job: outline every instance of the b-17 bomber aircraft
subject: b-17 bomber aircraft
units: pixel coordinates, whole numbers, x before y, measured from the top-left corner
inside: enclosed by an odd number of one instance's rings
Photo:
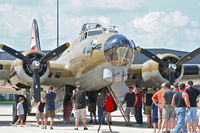
[[[50,85],[53,85],[57,94],[56,103],[57,112],[62,108],[64,99],[71,96],[72,91],[78,83],[83,89],[89,92],[101,89],[102,87],[110,87],[117,99],[119,99],[124,96],[127,91],[127,86],[153,87],[159,87],[164,82],[170,82],[171,84],[185,80],[189,79],[197,79],[199,76],[199,65],[183,65],[188,61],[192,59],[200,53],[200,49],[198,48],[187,55],[180,59],[175,55],[166,53],[166,54],[155,55],[145,49],[136,46],[134,42],[130,40],[125,36],[117,32],[115,28],[107,29],[96,23],[88,23],[84,24],[78,37],[71,44],[67,43],[60,46],[46,55],[41,51],[40,46],[37,22],[33,20],[32,45],[33,43],[31,50],[21,53],[4,44],[0,44],[0,48],[10,54],[17,58],[13,61],[9,60],[0,60],[0,77],[1,83],[5,83],[5,87],[9,87],[15,89],[25,90],[29,92],[29,97],[26,97],[29,102],[34,99],[37,103],[40,99],[41,92],[45,92]],[[134,56],[136,52],[140,52],[149,58],[149,60],[143,64],[132,64],[134,60]],[[54,60],[50,60],[55,57],[59,57]],[[61,57],[57,55],[62,54]]]

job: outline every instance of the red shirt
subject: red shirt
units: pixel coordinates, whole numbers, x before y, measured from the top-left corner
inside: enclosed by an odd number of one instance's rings
[[[136,106],[141,106],[142,104],[142,93],[137,93],[136,95],[138,100],[137,101]]]
[[[106,99],[105,104],[105,111],[108,112],[115,110],[114,109],[114,105],[112,96],[108,96]]]

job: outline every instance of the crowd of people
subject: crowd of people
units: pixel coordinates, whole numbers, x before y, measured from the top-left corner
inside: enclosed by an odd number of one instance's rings
[[[127,93],[124,98],[122,104],[126,103],[125,115],[128,119],[127,126],[130,126],[130,114],[132,113],[135,117],[136,123],[136,127],[139,127],[143,125],[142,108],[144,109],[144,114],[146,115],[148,128],[154,128],[154,133],[158,132],[173,133],[185,132],[190,133],[197,133],[197,129],[198,127],[200,132],[200,110],[198,111],[197,103],[200,102],[198,97],[200,94],[199,90],[193,86],[193,82],[188,80],[187,84],[183,83],[175,83],[173,86],[168,83],[164,83],[161,85],[161,89],[157,88],[154,89],[150,88],[143,92],[141,92],[141,89],[137,87],[134,88],[130,87]]]
[[[193,87],[193,83],[194,82],[190,81],[186,83],[188,84],[183,83],[179,84],[177,83],[172,86],[168,83],[166,83],[162,84],[162,88],[159,90],[154,92],[152,96],[152,101],[153,101],[151,106],[152,112],[150,119],[148,119],[147,118],[149,127],[151,127],[150,123],[152,122],[153,128],[155,133],[158,125],[158,133],[162,131],[162,132],[171,133],[177,133],[182,132],[195,133],[197,132],[198,122],[198,118],[200,118],[198,114],[197,101],[198,103],[198,97],[200,93],[197,89]],[[145,96],[147,97],[148,92]],[[146,110],[147,112],[147,107]],[[149,115],[148,113],[147,116]]]
[[[183,83],[180,84],[176,83],[172,86],[168,83],[163,83],[160,90],[159,88],[153,89],[149,88],[144,92],[138,87],[129,87],[127,92],[122,103],[122,105],[126,103],[125,115],[128,119],[127,126],[131,126],[131,122],[130,117],[131,114],[135,116],[136,127],[140,127],[144,125],[143,122],[143,108],[147,117],[147,123],[148,127],[154,129],[154,133],[159,132],[173,133],[186,132],[192,132],[196,133],[197,129],[200,119],[200,112],[198,111],[197,104],[198,97],[200,93],[197,89],[193,87],[193,82],[189,81],[187,84]],[[112,125],[112,120],[111,113],[117,109],[113,98],[110,93],[106,88],[102,88],[99,92],[88,93],[78,85],[73,92],[71,99],[73,103],[75,116],[75,130],[79,130],[79,120],[82,119],[83,129],[88,130],[87,126],[86,113],[86,96],[88,96],[88,112],[90,112],[90,118],[89,123],[102,124],[107,124]],[[43,129],[47,129],[48,116],[51,118],[50,123],[50,129],[53,129],[54,124],[55,112],[55,102],[56,94],[54,91],[53,86],[50,86],[45,96],[41,98],[41,101],[37,103],[37,110],[36,114],[37,126],[39,127],[41,118],[41,124]],[[17,105],[17,111],[18,119],[15,124],[16,126],[18,125],[22,126],[24,118],[24,110],[22,105],[24,101],[24,98],[19,98],[19,102]],[[98,108],[98,115],[96,115],[96,105]],[[123,109],[123,106],[119,107]]]
[[[74,115],[75,121],[75,126],[74,130],[78,130],[79,122],[80,118],[82,120],[83,128],[84,130],[88,130],[86,122],[86,96],[88,96],[88,111],[90,114],[90,118],[89,123],[102,124],[112,124],[111,116],[111,112],[115,111],[117,108],[112,96],[111,96],[110,92],[105,89],[107,88],[102,88],[99,94],[96,92],[89,93],[87,94],[85,90],[80,87],[82,86],[78,85],[77,85],[73,92],[72,96],[71,97],[71,101],[73,102],[75,117]],[[54,91],[53,86],[50,86],[45,96],[41,97],[41,99],[37,104],[36,119],[37,123],[37,127],[41,126],[42,129],[47,129],[48,118],[50,117],[50,129],[52,130],[54,125],[55,111],[55,104],[56,94]],[[25,110],[26,110],[23,105],[25,98],[23,97],[19,97],[18,100],[17,108],[16,109],[18,118],[12,125],[18,126],[19,124],[22,128],[24,122],[25,114]],[[97,121],[96,110],[96,106],[98,106],[98,119]],[[107,121],[105,120],[105,116],[107,116]],[[106,115],[104,114],[106,111]]]
[[[47,129],[48,118],[50,117],[51,118],[50,123],[50,129],[52,130],[54,125],[55,111],[55,103],[56,93],[54,91],[53,86],[50,86],[47,92],[44,97],[41,98],[41,99],[37,104],[36,118],[37,122],[37,127],[39,127],[40,123],[41,123],[42,127],[42,129]],[[23,104],[25,100],[25,98],[23,97],[19,97],[18,100],[18,102],[16,110],[18,118],[18,119],[12,123],[15,127],[16,126],[20,125],[22,128],[25,117],[25,113],[27,109],[24,108]],[[39,121],[41,120],[41,122]]]

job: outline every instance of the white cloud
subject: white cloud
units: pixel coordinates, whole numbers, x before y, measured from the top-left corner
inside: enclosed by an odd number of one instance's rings
[[[63,40],[60,41],[64,41],[64,37],[66,37],[65,40],[66,41],[73,41],[78,35],[82,27],[81,26],[85,23],[91,22],[98,23],[102,24],[102,26],[106,26],[106,27],[110,25],[110,19],[107,17],[103,16],[95,17],[91,17],[84,16],[80,17],[74,17],[62,18],[61,21],[62,23],[61,27],[62,27],[60,31],[61,35],[61,40],[63,37]]]
[[[56,45],[56,5],[56,1],[48,0],[44,0],[36,2],[30,0],[30,3],[34,3],[31,5],[25,1],[20,4],[13,4],[16,2],[8,2],[0,3],[0,20],[4,20],[0,22],[0,30],[4,32],[0,33],[1,42],[7,44],[12,44],[11,47],[16,47],[21,50],[25,50],[29,49],[31,27],[31,23],[34,18],[38,21],[40,34],[40,38],[42,46],[40,47],[47,49],[53,49]],[[106,27],[110,26],[111,22],[110,18],[106,16],[108,14],[99,14],[88,16],[87,14],[81,13],[76,14],[78,11],[87,12],[92,8],[100,8],[101,10],[115,8],[113,9],[131,10],[139,6],[142,0],[130,0],[129,3],[125,2],[122,0],[109,0],[111,1],[103,0],[97,0],[93,1],[85,0],[60,0],[60,42],[68,41],[72,41],[77,36],[80,31],[81,27],[85,23],[92,22],[96,22],[101,24]]]
[[[121,0],[94,0],[94,2],[93,2],[95,6],[102,8],[111,8],[109,9],[116,8],[126,10],[132,10],[139,7],[142,7],[143,3],[143,1],[141,0],[131,0],[127,1]]]
[[[19,5],[5,4],[0,4],[0,10],[1,14],[0,15],[0,19],[3,21],[0,21],[0,25],[1,34],[0,32],[1,43],[4,43],[9,45],[9,46],[17,48],[19,50],[25,50],[30,49],[30,45],[31,27],[32,20],[35,18],[39,21],[39,25],[40,33],[40,39],[42,43],[50,38],[56,38],[56,26],[55,21],[56,23],[55,16],[55,11],[52,11],[51,5],[50,7],[37,6],[33,7]],[[46,46],[48,47],[41,47],[44,48],[50,49],[51,45]]]
[[[186,49],[185,46],[196,47],[195,44],[199,44],[200,40],[199,38],[200,30],[200,23],[196,21],[192,20],[179,11],[169,12],[160,11],[154,12],[150,12],[142,16],[134,18],[131,22],[131,11],[124,16],[112,15],[112,14],[116,9],[127,10],[131,10],[136,8],[142,6],[143,0],[130,0],[129,2],[125,2],[121,0],[97,0],[93,1],[85,0],[60,0],[60,44],[66,41],[70,42],[77,37],[80,31],[81,27],[84,23],[93,22],[101,23],[100,24],[105,27],[108,27],[114,23],[119,26],[119,30],[132,39],[139,45],[146,47],[159,47],[172,48],[178,49],[179,46]],[[40,36],[41,44],[43,49],[51,49],[55,48],[56,44],[56,2],[48,0],[43,0],[38,2],[38,3],[34,1],[35,5],[33,6],[27,4],[23,5],[17,4],[18,5],[6,4],[0,4],[0,31],[1,29],[0,37],[1,43],[13,44],[12,46],[18,48],[16,49],[25,50],[29,49],[30,37],[30,32],[32,19],[34,18],[38,21],[40,32]],[[107,14],[101,14],[101,10],[107,11],[108,8],[114,11]],[[94,10],[95,7],[98,10]],[[121,19],[119,18],[124,17]]]
[[[178,27],[187,26],[185,25],[189,24],[189,18],[187,16],[183,16],[181,12],[180,11],[176,11],[174,12],[169,13],[161,12],[151,12],[145,15],[141,18],[137,18],[132,21],[134,27],[143,29],[144,31],[149,32],[154,32],[160,30],[164,30],[169,27]]]
[[[136,18],[130,23],[128,24],[127,29],[130,28],[134,30],[130,31],[129,32],[129,36],[131,36],[133,40],[134,40],[140,45],[144,47],[157,48],[155,47],[164,48],[176,49],[187,50],[192,50],[199,47],[198,45],[200,42],[199,33],[200,35],[200,23],[192,20],[187,16],[183,15],[180,11],[176,11],[172,12],[150,12],[146,14],[142,17]]]
[[[26,50],[30,48],[30,39],[31,25],[32,21],[35,17],[38,22],[40,35],[40,37],[41,45],[42,49],[54,49],[56,46],[57,33],[56,32],[56,12],[54,11],[55,7],[56,6],[37,6],[32,9],[28,6],[24,6],[16,5],[15,6],[7,4],[0,4],[0,19],[4,21],[0,21],[0,29],[2,32],[0,33],[1,43],[4,43],[16,48],[19,50]],[[93,22],[97,22],[103,25],[104,26],[109,26],[110,24],[110,20],[108,17],[102,16],[96,16],[98,17],[90,16],[68,16],[68,11],[67,14],[62,15],[60,18],[60,43],[62,43],[68,41],[73,41],[78,35],[80,31],[81,27],[84,23]]]
[[[11,10],[12,10],[13,7],[11,5],[7,4],[1,4],[0,7],[0,12],[4,12],[5,13]],[[0,14],[0,15],[4,15],[2,14]]]
[[[60,3],[63,3],[71,6],[68,8],[71,8],[72,7],[77,9],[78,11],[80,7],[81,8],[87,8],[91,7],[96,8],[104,8],[111,9],[116,8],[114,9],[128,10],[132,10],[143,6],[143,0],[131,0],[127,1],[121,0],[91,0],[93,1],[89,0],[68,0],[64,3],[63,1],[60,1]]]
[[[191,24],[192,22],[192,26],[197,27],[199,27],[200,25],[198,22],[192,21]]]
[[[110,19],[107,17],[103,16],[95,17],[91,17],[83,16],[81,17],[73,16],[71,17],[61,17],[60,20],[60,44],[64,43],[65,42],[71,42],[78,37],[80,31],[82,27],[81,26],[85,23],[91,22],[103,24],[101,25],[105,26],[109,26],[110,24]],[[56,21],[54,20],[55,18],[51,16],[46,16],[41,18],[44,24],[42,26],[44,27],[40,30],[41,34],[41,40],[43,40],[42,48],[45,49],[54,49],[56,45]]]
[[[0,31],[1,31],[0,35],[1,43],[4,43],[9,45],[18,49],[24,46],[25,46],[25,48],[29,47],[25,45],[23,40],[26,39],[26,36],[29,31],[30,34],[30,29],[31,23],[30,25],[31,19],[29,13],[26,13],[26,9],[22,7],[18,11],[18,7],[12,5],[4,4],[0,4],[0,13],[1,11],[0,20]],[[13,41],[17,39],[21,41],[15,42]],[[30,37],[27,40],[29,43]],[[27,29],[29,26],[29,30]]]

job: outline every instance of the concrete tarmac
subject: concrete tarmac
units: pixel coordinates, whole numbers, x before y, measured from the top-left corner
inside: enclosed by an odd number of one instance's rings
[[[55,125],[53,130],[49,130],[49,125],[45,131],[45,129],[41,129],[41,127],[36,127],[36,121],[35,116],[28,116],[26,126],[22,127],[18,126],[19,127],[11,126],[9,124],[12,120],[12,115],[11,117],[12,111],[12,105],[0,105],[0,132],[3,133],[44,133],[48,132],[55,133],[97,133],[97,128],[98,130],[99,125],[92,124],[88,124],[88,129],[90,130],[83,130],[83,128],[81,124],[80,123],[79,130],[74,130],[74,120],[72,117],[72,122],[69,124],[65,124],[62,120],[62,114],[57,114],[55,121]],[[144,123],[142,127],[135,127],[135,118],[131,116],[132,126],[128,127],[123,125],[125,123],[119,111],[115,111],[117,112],[113,112],[112,115],[113,125],[111,126],[113,133],[149,133],[153,132],[153,129],[151,128],[147,128],[147,125],[145,124]],[[100,133],[109,133],[109,129],[108,125],[102,125],[101,130],[100,128]],[[143,119],[146,124],[146,116],[144,116]],[[89,116],[87,116],[88,120],[89,122]]]

